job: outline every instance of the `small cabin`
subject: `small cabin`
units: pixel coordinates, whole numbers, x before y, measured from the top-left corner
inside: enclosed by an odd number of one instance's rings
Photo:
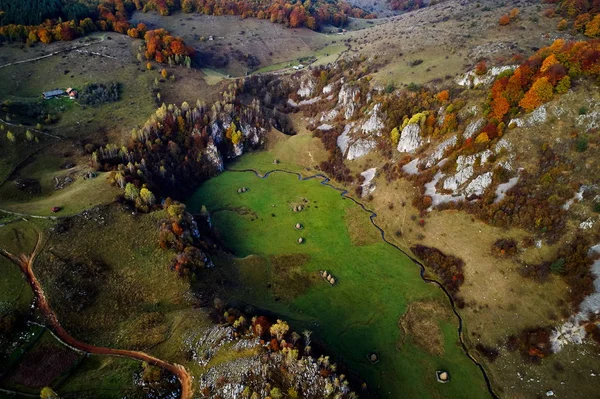
[[[68,87],[70,88],[67,88],[66,92],[69,96],[70,99],[76,99],[78,95],[78,92],[72,88]]]
[[[43,93],[43,98],[46,99],[50,99],[60,97],[66,94],[65,93],[63,90],[56,89],[58,90],[54,90],[46,92]]]

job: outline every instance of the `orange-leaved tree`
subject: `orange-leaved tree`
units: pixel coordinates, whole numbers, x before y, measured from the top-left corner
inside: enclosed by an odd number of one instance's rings
[[[518,104],[528,112],[533,110],[542,104],[551,100],[553,95],[553,86],[549,81],[547,77],[541,77],[534,82],[530,89]]]

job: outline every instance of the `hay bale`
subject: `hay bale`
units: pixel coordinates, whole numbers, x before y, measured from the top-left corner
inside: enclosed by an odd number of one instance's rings
[[[298,222],[295,226],[296,229],[298,230],[302,229],[303,226],[299,223]]]
[[[298,239],[298,243],[300,244],[304,243],[304,239],[301,237],[299,238]]]
[[[449,380],[449,373],[446,371],[442,370],[438,370],[437,372],[436,370],[436,378],[438,382],[443,383],[447,383]]]

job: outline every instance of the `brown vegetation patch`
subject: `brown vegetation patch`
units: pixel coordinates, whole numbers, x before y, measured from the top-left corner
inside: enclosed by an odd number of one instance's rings
[[[434,302],[414,302],[409,305],[406,311],[399,320],[398,325],[404,334],[402,336],[397,344],[399,350],[403,345],[407,337],[411,338],[415,344],[432,354],[439,356],[444,356],[444,339],[442,331],[438,323],[438,319],[443,319],[447,317],[447,310],[441,305]]]
[[[524,360],[535,363],[539,363],[544,358],[551,354],[550,335],[551,328],[547,327],[524,329],[518,336],[510,336],[507,341],[507,349],[510,351],[518,350]]]
[[[20,362],[17,368],[10,377],[11,382],[28,387],[37,388],[48,386],[57,378],[72,367],[77,360],[78,356],[77,353],[65,347],[43,343],[25,356],[22,362]]]
[[[272,267],[271,279],[273,294],[275,297],[290,301],[303,294],[309,289],[311,285],[318,281],[318,276],[314,273],[309,273],[303,269],[303,265],[309,261],[310,256],[305,254],[294,254],[290,255],[282,255],[269,257]]]
[[[524,265],[519,271],[522,276],[541,282],[547,281],[551,273],[561,276],[565,282],[570,287],[569,294],[569,300],[575,310],[586,296],[590,295],[594,290],[593,282],[594,278],[590,270],[593,260],[588,254],[591,243],[589,239],[581,236],[576,236],[572,241],[563,245],[559,250],[555,258],[551,261],[547,261],[533,265]]]
[[[516,240],[511,238],[502,238],[495,241],[492,246],[491,251],[493,256],[500,257],[508,257],[513,256],[517,253],[518,249],[518,245]]]
[[[363,246],[378,243],[381,238],[376,229],[371,226],[366,226],[365,223],[366,215],[362,209],[356,206],[346,208],[344,218],[345,223],[352,245],[357,246]]]
[[[439,278],[446,289],[451,293],[455,300],[457,300],[457,295],[460,287],[464,281],[463,269],[464,261],[457,257],[445,254],[436,248],[424,246],[419,244],[411,247],[411,251],[418,257],[422,259],[425,263],[435,274]],[[462,307],[460,302],[458,307]]]

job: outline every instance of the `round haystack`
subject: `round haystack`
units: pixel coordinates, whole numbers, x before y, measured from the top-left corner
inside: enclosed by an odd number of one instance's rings
[[[449,380],[449,373],[446,371],[442,370],[438,370],[437,372],[436,370],[436,377],[438,382],[443,383],[447,383]]]
[[[327,278],[328,273],[326,272],[328,271],[323,271],[322,273],[322,277],[325,278]]]
[[[378,363],[379,359],[378,355],[376,353],[372,352],[373,353],[369,354],[368,358],[372,364],[374,364]]]
[[[299,223],[298,222],[295,226],[296,229],[299,230],[303,228],[303,226]]]
[[[335,285],[336,281],[334,277],[331,277],[331,279],[329,281],[331,285]]]
[[[297,239],[299,240],[297,240],[299,244],[300,244],[304,243],[304,239],[301,237],[299,238]]]
[[[242,193],[242,189],[240,188],[238,188],[237,192],[240,193]]]

